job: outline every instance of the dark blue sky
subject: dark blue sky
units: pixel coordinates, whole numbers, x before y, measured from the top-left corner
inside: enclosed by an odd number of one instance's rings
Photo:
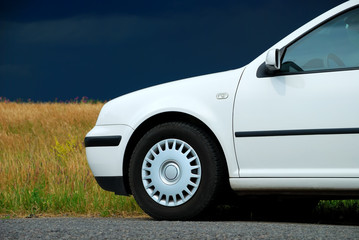
[[[296,1],[280,0],[266,1],[262,0],[250,1],[198,1],[194,0],[156,1],[137,0],[127,1],[68,1],[64,0],[44,1],[31,0],[23,1],[0,1],[0,96],[14,100],[18,98],[40,101],[66,100],[84,96],[94,99],[108,100],[132,91],[153,85],[198,75],[228,70],[243,66],[291,32],[318,15],[343,2],[343,0],[308,0]]]

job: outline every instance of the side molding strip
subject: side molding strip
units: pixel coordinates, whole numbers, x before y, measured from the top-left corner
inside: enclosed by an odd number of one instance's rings
[[[359,134],[359,128],[335,128],[331,129],[312,129],[290,130],[280,130],[258,131],[251,131],[235,132],[235,137],[263,137],[284,136],[288,136],[309,135],[320,135],[341,134]]]
[[[84,144],[85,142],[85,147],[101,147],[114,146],[118,146],[121,140],[121,136],[117,135],[119,136],[97,136],[85,137]]]

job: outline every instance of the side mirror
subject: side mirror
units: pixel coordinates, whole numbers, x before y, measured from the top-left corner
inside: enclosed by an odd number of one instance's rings
[[[281,57],[280,54],[280,50],[278,49],[270,49],[267,53],[265,64],[268,70],[272,72],[275,71],[279,70],[281,66],[280,61]]]

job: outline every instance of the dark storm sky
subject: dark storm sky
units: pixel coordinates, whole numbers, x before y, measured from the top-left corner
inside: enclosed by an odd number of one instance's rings
[[[64,0],[44,1],[7,1],[1,0],[0,6],[0,95],[15,101],[18,97],[26,100],[30,98],[35,101],[67,100],[85,96],[93,99],[108,100],[132,91],[153,85],[198,75],[228,70],[243,66],[291,32],[318,15],[343,2],[343,0],[304,0],[298,1],[282,0],[264,1],[260,0],[242,1],[227,0],[217,1],[198,1],[194,0],[156,1],[135,0],[131,1],[68,1]]]

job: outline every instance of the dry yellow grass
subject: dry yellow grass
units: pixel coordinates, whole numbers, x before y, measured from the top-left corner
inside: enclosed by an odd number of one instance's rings
[[[65,104],[61,103],[9,103],[0,102],[0,174],[1,178],[0,193],[0,215],[7,214],[17,216],[32,214],[63,214],[114,215],[143,214],[132,198],[116,196],[112,193],[104,191],[99,187],[94,179],[86,160],[85,151],[83,140],[86,134],[94,125],[103,103],[92,104],[76,103]]]

